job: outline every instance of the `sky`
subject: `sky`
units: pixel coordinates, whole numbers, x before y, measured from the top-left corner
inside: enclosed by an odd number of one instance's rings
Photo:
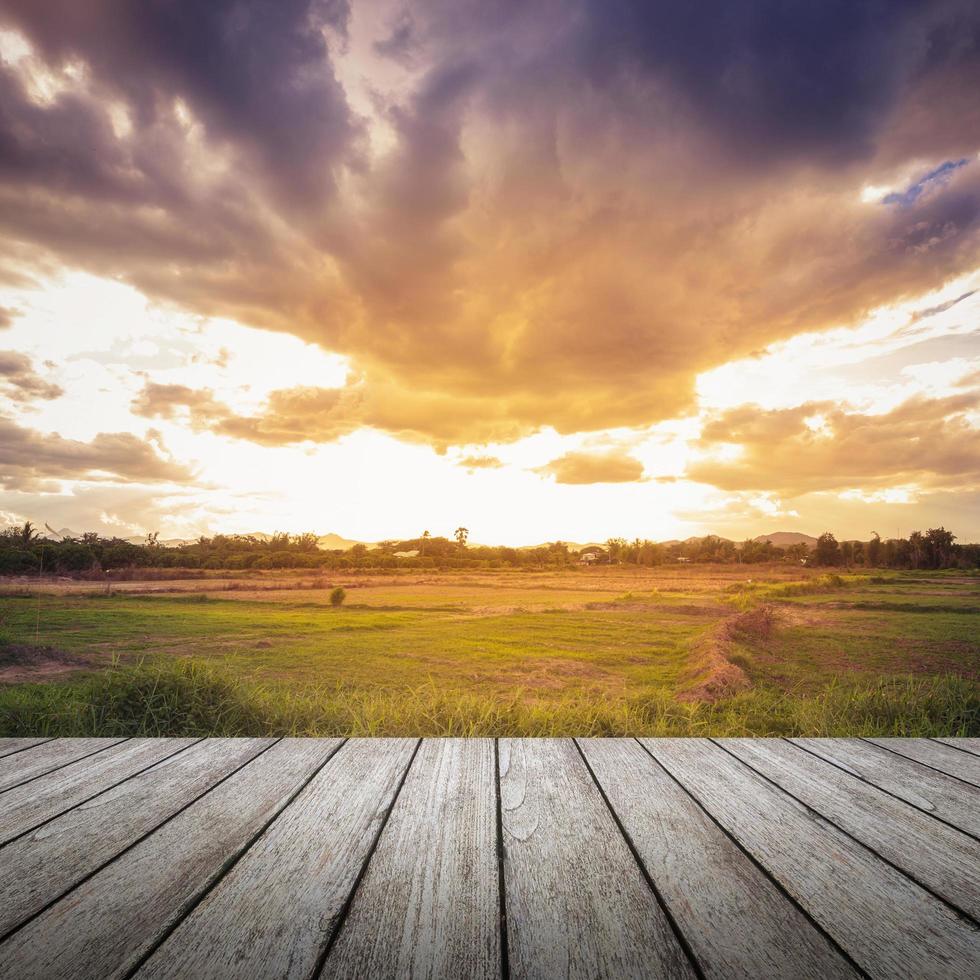
[[[32,522],[120,536],[313,531],[369,541],[469,528],[471,541],[511,544],[719,534],[735,539],[778,530],[885,538],[943,524],[964,540],[980,540],[980,5],[971,1],[736,0],[674,4],[619,0],[364,0],[169,0],[0,0],[0,524]]]

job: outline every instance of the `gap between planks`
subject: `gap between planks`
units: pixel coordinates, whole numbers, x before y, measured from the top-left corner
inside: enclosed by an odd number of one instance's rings
[[[705,976],[700,960],[678,922],[669,902],[658,887],[623,821],[623,816],[617,809],[583,748],[582,741],[569,739],[607,811],[653,897],[662,910],[672,931],[697,975]],[[156,937],[149,950],[139,957],[125,975],[133,977],[186,921],[200,904],[219,887],[235,866],[246,857],[276,822],[286,813],[309,783],[325,768],[340,749],[339,744],[315,771],[290,797],[259,831],[241,847],[232,861],[197,894],[193,901],[186,905],[165,932]],[[501,740],[493,739],[493,804],[494,852],[499,894],[498,922],[500,975],[507,980],[510,969],[509,955],[511,943],[508,901],[506,886],[503,807],[501,797],[503,779],[500,756]],[[313,976],[320,976],[329,964],[329,958],[340,940],[360,890],[422,745],[422,740],[416,740],[414,749],[397,787],[334,926],[322,948]],[[673,781],[723,834],[731,847],[751,863],[794,909],[798,910],[815,929],[822,936],[853,966],[855,962],[820,925],[803,906],[792,897],[764,863],[759,861],[719,822],[715,816],[674,773],[666,769],[645,743],[632,740],[599,740],[626,742],[639,745],[647,758]],[[133,848],[270,749],[275,742],[270,741],[262,750],[249,758],[186,804],[182,808],[85,876],[7,934],[12,935],[24,925],[41,915],[59,900],[116,861]],[[818,811],[779,784],[774,782],[742,758],[733,754],[723,744],[712,742],[748,772],[770,783],[776,790],[806,809],[819,814],[820,818],[913,883],[921,885],[907,870],[892,863],[864,841],[851,834],[823,812]],[[869,741],[868,748],[875,746],[884,754],[890,754],[914,766],[920,765],[934,773],[966,785],[970,784],[916,759]],[[785,742],[818,761],[848,773],[846,767],[796,742]],[[96,754],[121,740],[109,740],[105,746],[31,777],[37,779]],[[855,773],[850,773],[875,790],[912,808],[916,805]],[[931,744],[964,753],[965,758],[977,758],[967,750],[937,740]],[[47,743],[39,742],[16,749],[16,755],[40,747]],[[141,775],[145,769],[126,777],[114,786],[100,792],[106,792]],[[0,743],[0,761],[8,760],[13,753],[3,753]],[[71,809],[82,806],[82,800]]]

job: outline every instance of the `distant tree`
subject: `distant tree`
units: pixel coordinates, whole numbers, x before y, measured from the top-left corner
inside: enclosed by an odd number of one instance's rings
[[[469,532],[467,528],[460,526],[455,530],[454,535],[460,550],[465,549]]]
[[[884,552],[883,561],[887,567],[898,568],[908,568],[913,567],[912,547],[908,539],[890,539],[884,543],[883,548]]]
[[[30,521],[26,521],[20,530],[19,534],[22,546],[26,549],[39,537],[39,533],[35,526]]]
[[[606,548],[610,563],[618,563],[623,560],[624,553],[627,547],[627,543],[624,538],[619,537],[607,539]]]
[[[638,539],[634,544],[635,552],[631,558],[636,564],[644,566],[652,566],[662,564],[665,559],[664,550],[662,546],[656,543],[646,539],[642,540]]]
[[[567,544],[561,541],[555,541],[547,546],[550,562],[557,565],[566,565],[569,561],[569,552]]]
[[[295,549],[301,552],[314,553],[318,550],[318,537],[315,533],[307,532],[296,536],[292,539],[291,543]]]
[[[796,563],[801,563],[807,560],[809,553],[809,548],[805,542],[800,542],[789,545],[784,551],[785,558]]]
[[[868,566],[877,567],[882,560],[883,556],[882,551],[882,544],[880,536],[877,531],[873,531],[871,539],[867,544],[866,553],[866,562]]]
[[[936,568],[947,568],[953,563],[953,553],[955,537],[951,532],[946,531],[944,527],[929,529],[924,537],[925,551],[929,567]]]
[[[817,565],[828,566],[838,566],[841,562],[841,554],[840,547],[834,535],[828,531],[820,536],[815,547],[814,560]]]
[[[744,563],[760,563],[772,561],[776,556],[776,552],[769,540],[758,541],[746,539],[738,552],[738,561]]]
[[[424,557],[425,551],[425,546],[431,538],[431,534],[429,530],[424,530],[419,542],[419,555]]]
[[[335,587],[330,593],[329,598],[330,604],[334,607],[338,607],[342,605],[346,597],[346,590],[342,587]]]
[[[702,538],[685,543],[684,548],[687,557],[694,561],[704,563],[710,562],[731,563],[736,560],[737,554],[734,542],[715,535],[708,535]]]
[[[912,568],[917,569],[922,568],[926,559],[926,544],[923,535],[918,531],[914,531],[909,535],[908,544],[909,562]]]
[[[840,544],[840,550],[841,560],[844,565],[849,567],[853,564],[854,558],[854,554],[853,543],[849,541],[845,541]]]
[[[94,567],[97,558],[89,547],[77,541],[66,541],[55,552],[52,563],[57,570],[63,572],[71,572],[84,571]]]

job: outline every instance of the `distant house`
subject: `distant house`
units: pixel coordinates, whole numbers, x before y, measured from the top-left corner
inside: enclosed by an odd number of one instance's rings
[[[420,553],[419,549],[415,549],[413,550],[394,552],[394,557],[399,558],[413,558],[418,557]]]
[[[691,559],[688,557],[683,556],[679,556],[676,560],[680,563],[689,563]]]
[[[605,561],[607,556],[601,548],[587,548],[579,552],[578,562],[585,564],[591,564]]]

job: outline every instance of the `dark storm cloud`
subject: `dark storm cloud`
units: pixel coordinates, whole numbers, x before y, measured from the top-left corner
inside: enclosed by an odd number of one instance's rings
[[[374,42],[373,47],[376,52],[382,56],[403,64],[409,65],[413,62],[417,47],[417,42],[415,34],[415,26],[410,11],[403,10],[392,26],[391,31],[386,37]]]
[[[640,0],[591,0],[587,5],[590,26],[583,39],[583,54],[593,74],[603,82],[634,69],[664,81],[711,128],[722,132],[727,143],[754,157],[770,158],[807,153],[833,160],[849,160],[871,153],[874,133],[904,83],[927,68],[930,33],[954,19],[970,23],[965,5],[928,3],[915,0],[856,2],[849,0],[743,0],[736,2],[647,3]]]
[[[126,171],[124,154],[116,147],[114,135],[104,114],[88,99],[66,94],[53,105],[44,107],[29,99],[23,87],[11,73],[0,71],[0,177],[6,185],[15,184],[52,185],[69,192],[103,197],[107,195],[139,200],[138,186]]]
[[[980,6],[958,0],[930,3],[760,0],[720,3],[433,1],[383,7],[360,42],[346,6],[309,0],[192,2],[7,0],[0,19],[23,32],[49,70],[80,62],[79,81],[46,101],[35,97],[19,69],[5,68],[0,101],[0,253],[30,243],[39,255],[119,277],[197,311],[291,332],[349,356],[357,382],[345,389],[282,389],[253,417],[239,418],[187,396],[188,418],[218,417],[226,432],[267,444],[334,438],[361,424],[440,444],[509,440],[549,424],[563,432],[643,425],[692,409],[696,374],[803,331],[851,324],[877,305],[911,298],[979,265],[980,246],[980,108]],[[338,79],[366,75],[373,120],[360,119]],[[902,187],[900,206],[861,203],[864,185]],[[109,110],[124,106],[132,131],[121,133]]]
[[[343,91],[332,72],[324,30],[344,31],[349,13],[343,0],[210,0],[206,3],[123,0],[80,4],[71,0],[6,0],[3,17],[22,29],[48,60],[57,63],[80,57],[91,70],[106,93],[120,97],[133,109],[140,129],[152,125],[167,100],[180,96],[202,120],[213,138],[230,140],[250,150],[281,197],[308,206],[331,188],[334,162],[347,151],[355,130]]]

